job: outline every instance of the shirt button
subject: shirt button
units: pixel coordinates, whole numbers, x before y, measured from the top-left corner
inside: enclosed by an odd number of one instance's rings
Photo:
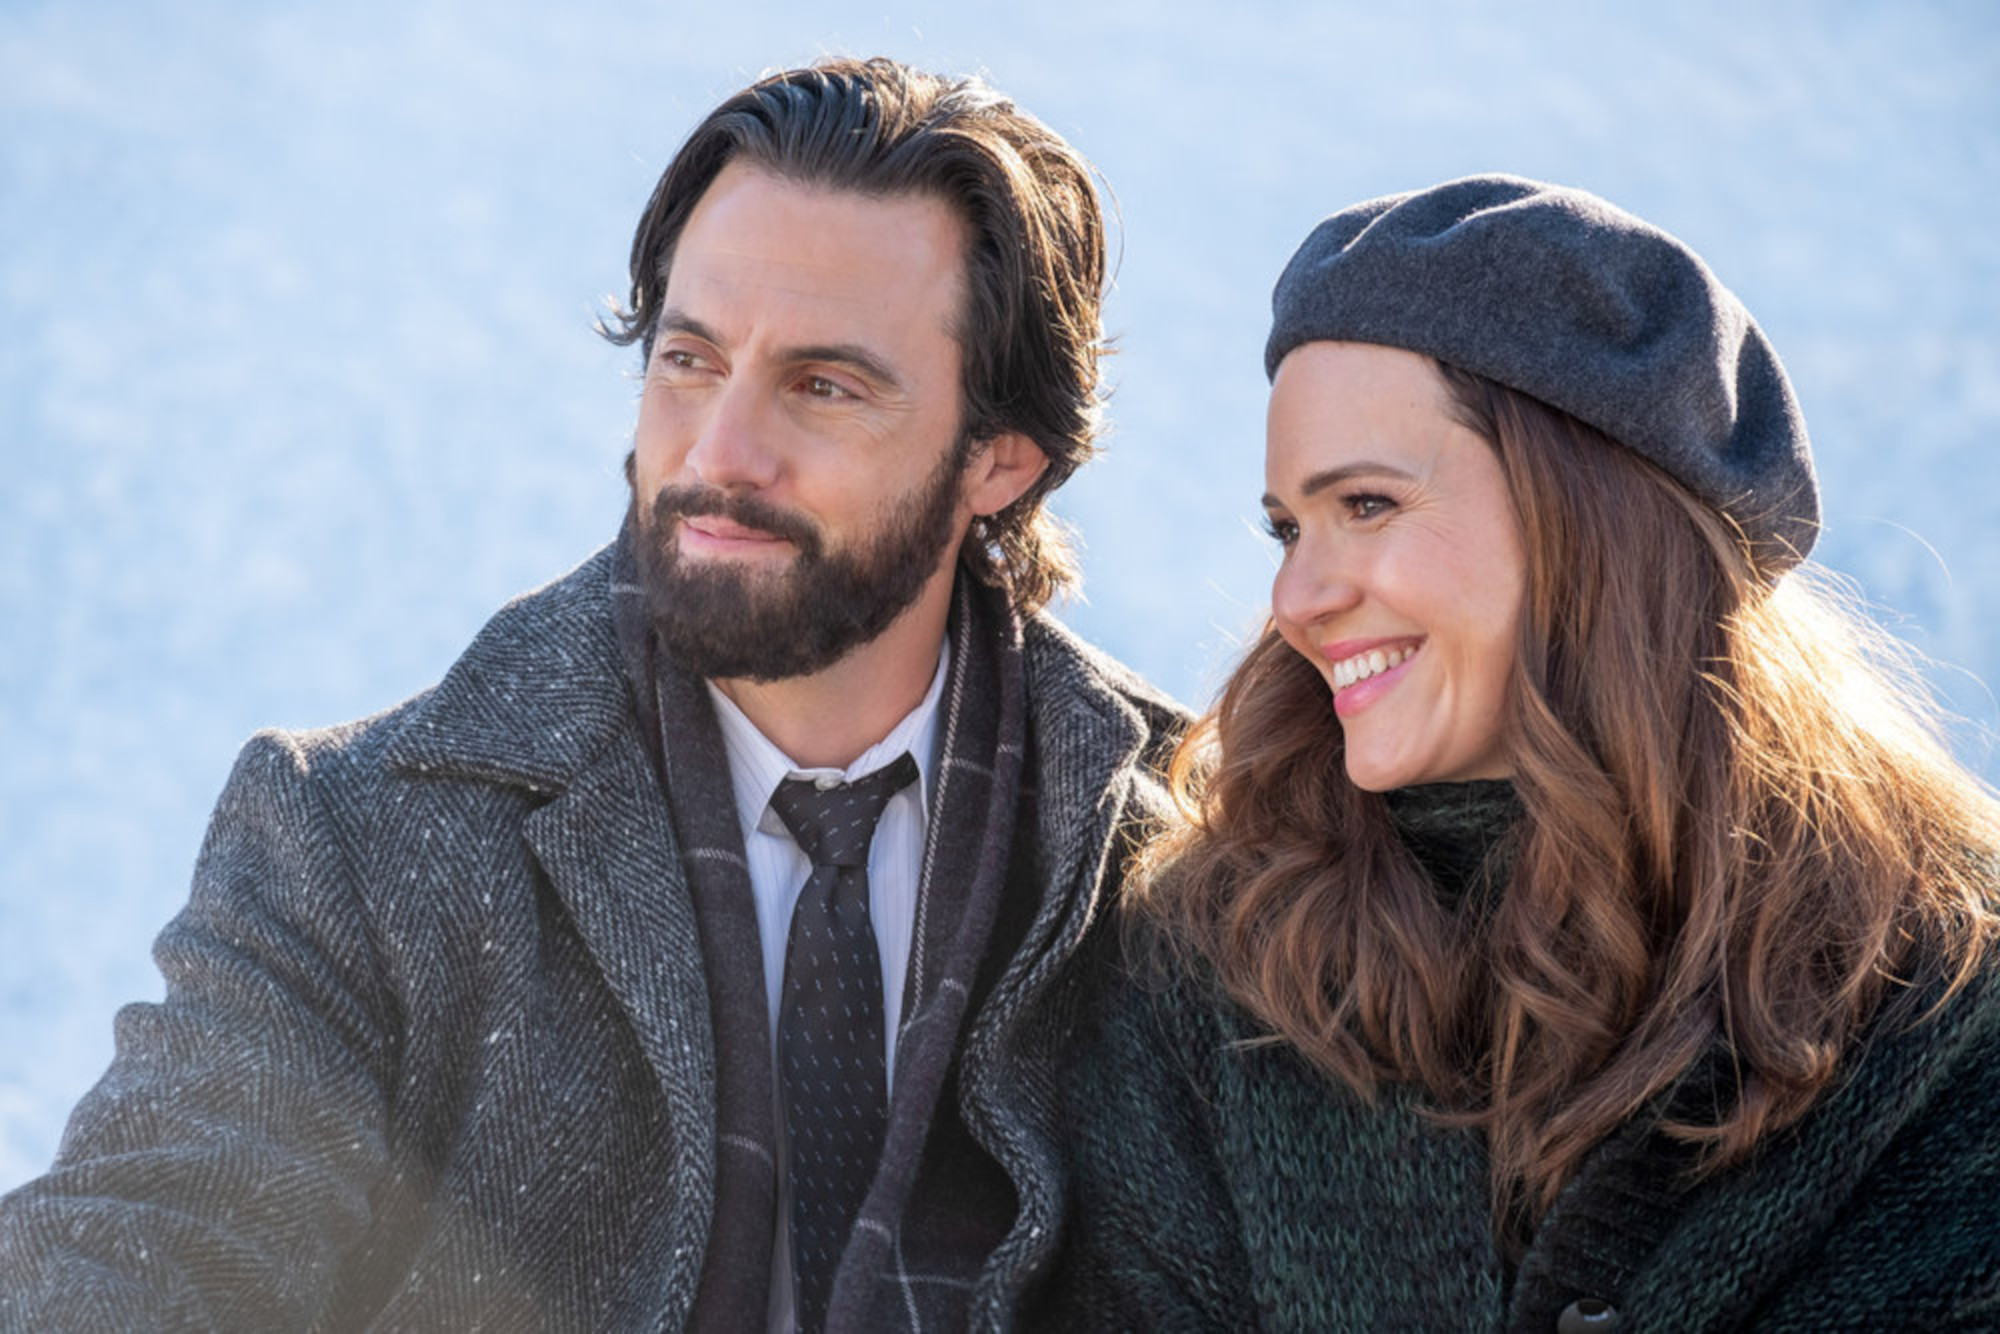
[[[823,774],[816,777],[813,781],[817,790],[823,792],[829,791],[841,785],[842,780],[839,776],[830,774]]]
[[[1573,1301],[1561,1312],[1556,1326],[1557,1334],[1606,1334],[1617,1329],[1620,1323],[1620,1313],[1609,1303],[1598,1298],[1584,1297]]]

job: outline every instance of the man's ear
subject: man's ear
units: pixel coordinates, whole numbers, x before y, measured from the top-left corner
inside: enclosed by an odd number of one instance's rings
[[[980,443],[966,467],[963,495],[969,512],[976,516],[990,516],[1004,509],[1029,490],[1048,466],[1048,459],[1041,447],[1024,434],[1010,432],[994,436]]]

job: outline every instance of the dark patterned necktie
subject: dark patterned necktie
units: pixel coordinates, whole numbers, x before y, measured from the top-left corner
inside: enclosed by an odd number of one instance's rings
[[[875,827],[888,801],[919,775],[909,753],[850,784],[787,778],[769,802],[811,862],[812,870],[799,896],[791,921],[778,1024],[779,1070],[788,1137],[792,1206],[791,1230],[796,1314],[800,1330],[817,1331],[823,1326],[834,1276],[857,1215],[877,1169],[886,1122],[886,1069],[881,966],[869,909],[867,857]]]

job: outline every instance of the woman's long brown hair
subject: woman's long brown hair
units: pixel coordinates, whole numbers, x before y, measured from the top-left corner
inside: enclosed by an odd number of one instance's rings
[[[1829,1085],[1857,1033],[1891,1000],[1963,985],[2000,931],[1994,895],[2000,802],[1947,752],[1909,659],[1809,570],[1762,578],[1732,523],[1639,456],[1537,400],[1444,366],[1454,405],[1498,453],[1522,530],[1528,589],[1505,733],[1524,816],[1512,835],[1511,878],[1488,910],[1447,910],[1395,834],[1383,800],[1346,780],[1341,730],[1321,676],[1268,627],[1176,758],[1173,783],[1187,821],[1150,848],[1140,901],[1178,943],[1208,959],[1228,994],[1323,1070],[1368,1097],[1381,1081],[1416,1083],[1446,1120],[1479,1128],[1489,1143],[1496,1223],[1503,1236],[1544,1212],[1593,1146],[1676,1082],[1719,1038],[1733,1057],[1737,1082],[1713,1117],[1666,1128],[1701,1147],[1700,1171],[1741,1163],[1764,1136],[1800,1118]]]

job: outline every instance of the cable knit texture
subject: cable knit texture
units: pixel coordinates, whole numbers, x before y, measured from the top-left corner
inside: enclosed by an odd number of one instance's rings
[[[187,906],[158,939],[167,998],[121,1011],[112,1068],[75,1111],[51,1173],[0,1200],[0,1330],[657,1330],[682,1328],[694,1305],[715,1208],[717,1056],[699,926],[672,817],[620,662],[609,547],[569,576],[504,608],[436,689],[378,717],[321,732],[261,734],[246,747],[215,811]],[[966,1014],[956,1080],[959,1119],[1017,1196],[1012,1224],[956,1306],[977,1329],[1003,1325],[1017,1291],[1050,1262],[1063,1197],[1054,1060],[1069,1036],[1078,959],[1124,859],[1127,822],[1158,810],[1157,767],[1184,715],[1121,669],[1040,616],[1022,628],[1030,766],[1013,849],[1033,867],[1010,951],[987,957]],[[848,1328],[909,1328],[919,1313],[857,1299]],[[868,1252],[871,1275],[902,1262],[894,1231]]]
[[[1536,1228],[1529,1249],[1511,1276],[1489,1233],[1487,1160],[1478,1134],[1437,1126],[1409,1088],[1389,1087],[1370,1105],[1272,1040],[1203,973],[1163,972],[1148,961],[1111,980],[1093,1000],[1067,1073],[1074,1189],[1066,1222],[1065,1263],[1037,1306],[1037,1326],[1085,1330],[1582,1330],[1579,1303],[1608,1303],[1620,1331],[2000,1329],[2000,984],[1992,967],[1934,1014],[1925,1003],[1882,1016],[1849,1058],[1846,1076],[1801,1123],[1770,1139],[1746,1167],[1700,1183],[1687,1177],[1688,1151],[1653,1132],[1654,1115],[1633,1119],[1597,1149]],[[1497,847],[1513,806],[1506,792],[1421,793],[1395,812],[1405,837],[1437,837],[1470,810],[1462,835],[1416,851],[1426,867],[1457,866],[1470,880]],[[1690,1101],[1710,1095],[1729,1069],[1721,1052],[1671,1095]]]

